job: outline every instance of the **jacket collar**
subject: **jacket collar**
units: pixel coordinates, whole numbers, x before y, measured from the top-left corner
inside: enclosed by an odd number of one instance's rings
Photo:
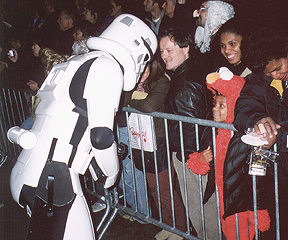
[[[189,58],[185,60],[182,64],[178,66],[172,75],[172,79],[174,78],[178,78],[177,77],[188,69],[190,68],[187,66],[191,65],[190,56]]]
[[[273,80],[273,78],[271,77],[266,76],[264,73],[260,73],[254,74],[256,73],[252,73],[250,74],[246,77],[245,78],[246,81],[253,83],[257,83],[262,84],[266,86],[269,86]]]

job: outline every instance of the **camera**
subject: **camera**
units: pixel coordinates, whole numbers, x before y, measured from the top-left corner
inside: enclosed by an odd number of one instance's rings
[[[7,55],[11,57],[14,57],[15,55],[15,51],[12,49],[8,51]]]

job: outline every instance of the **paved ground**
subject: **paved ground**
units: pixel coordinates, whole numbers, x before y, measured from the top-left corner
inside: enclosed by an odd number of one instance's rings
[[[23,209],[12,199],[10,191],[9,184],[10,173],[15,161],[8,159],[0,168],[0,236],[0,240],[25,240],[27,232],[29,223],[29,218],[24,209]],[[104,235],[102,239],[105,240],[117,239],[118,240],[126,240],[139,239],[144,240],[153,239],[156,233],[162,229],[150,224],[141,224],[136,221],[132,222],[129,220],[123,218],[118,214]],[[97,224],[101,218],[102,213],[92,213],[93,222]]]

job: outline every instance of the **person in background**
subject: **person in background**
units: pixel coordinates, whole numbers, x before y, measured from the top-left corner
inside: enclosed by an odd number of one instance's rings
[[[166,70],[172,70],[171,85],[165,101],[166,112],[169,113],[204,119],[212,119],[212,94],[208,92],[207,88],[198,77],[198,70],[195,66],[195,61],[193,52],[194,48],[193,41],[189,32],[183,29],[165,30],[160,37],[160,48],[161,56],[166,66]],[[196,142],[195,125],[187,123],[183,123],[184,159],[181,156],[181,149],[179,131],[179,123],[176,121],[172,121],[168,124],[169,130],[169,135],[170,149],[172,153],[172,158],[179,182],[183,202],[185,203],[185,196],[182,161],[186,162],[189,158],[189,154],[197,151]],[[195,229],[199,238],[203,238],[204,234],[202,230],[199,191],[199,187],[198,176],[189,169],[185,167],[186,177],[188,196],[189,216],[193,226]],[[207,239],[218,239],[216,198],[214,193],[204,206],[205,225],[208,230]],[[200,147],[205,139],[203,133],[206,129],[199,126],[198,133],[199,131]],[[202,176],[202,183],[206,186],[208,175]]]
[[[164,102],[170,86],[169,78],[160,64],[157,60],[148,63],[137,87],[136,91],[133,92],[131,97],[125,96],[128,98],[126,104],[142,112],[152,112],[157,111],[162,113],[165,109]],[[163,119],[153,117],[156,136],[156,142],[157,148],[156,152],[159,183],[161,210],[163,222],[173,227],[172,216],[172,211],[170,191],[167,152],[165,136],[164,122]],[[147,180],[150,192],[158,209],[159,209],[158,200],[156,174],[154,152],[144,151],[144,158]],[[186,232],[185,210],[181,198],[173,187],[172,192],[173,192],[175,212],[176,227],[182,231]],[[171,240],[182,239],[184,238],[162,229],[155,237],[158,240],[167,239]],[[141,150],[133,148],[133,156],[136,168],[142,171],[143,170],[142,161]],[[172,179],[174,178],[175,174],[174,168],[172,168]]]
[[[45,6],[43,6],[45,14],[44,17],[44,22],[42,28],[42,32],[46,34],[45,35],[47,39],[47,47],[52,48],[56,47],[54,45],[58,36],[60,31],[59,28],[57,21],[59,17],[59,13],[56,1],[54,0],[45,0],[43,4]]]
[[[6,55],[4,60],[6,68],[2,70],[1,75],[2,80],[3,78],[3,84],[7,87],[19,90],[25,90],[25,91],[29,90],[26,84],[29,79],[30,75],[37,69],[37,64],[35,64],[34,58],[27,40],[25,40],[25,37],[21,35],[20,29],[14,28],[11,33],[8,40],[9,42],[9,47],[7,52],[5,49],[5,55]],[[8,56],[8,51],[9,51],[9,55]]]
[[[72,47],[73,51],[72,55],[76,55],[88,53],[89,51],[89,50],[86,44],[87,39],[92,36],[93,32],[90,24],[87,23],[87,21],[81,20],[75,27],[75,31],[73,35],[74,37],[74,43]]]
[[[84,11],[84,8],[85,6],[89,0],[75,0],[75,4],[77,9],[78,14],[83,17],[85,9]]]
[[[30,30],[31,33],[41,30],[42,30],[42,29],[44,22],[44,18],[43,20],[44,12],[43,14],[42,9],[38,8],[40,9],[36,9],[31,20],[31,21],[28,26]]]
[[[161,27],[159,27],[158,33],[160,33],[165,30],[172,28],[174,28],[176,20],[175,22],[174,18],[175,20],[174,14],[177,2],[177,0],[165,0],[162,6],[164,14],[164,16],[161,21]]]
[[[254,214],[252,201],[250,201],[250,206],[246,205],[239,208],[239,200],[247,202],[247,198],[251,199],[247,195],[253,193],[249,191],[252,182],[247,171],[238,171],[247,173],[239,180],[239,174],[231,174],[237,172],[235,166],[235,162],[243,159],[246,161],[250,152],[250,147],[240,141],[236,145],[234,135],[232,141],[235,146],[228,146],[231,138],[231,134],[230,130],[218,128],[216,139],[216,155],[213,164],[209,164],[213,159],[212,144],[205,150],[200,153],[196,152],[190,155],[186,166],[191,169],[194,173],[203,175],[210,171],[215,172],[215,179],[212,184],[207,186],[204,197],[204,203],[209,199],[209,193],[215,190],[214,182],[215,180],[219,198],[221,226],[226,239],[231,240],[236,239],[236,227],[235,212],[231,213],[231,208],[237,209],[238,219],[238,223],[239,239],[253,239],[255,233]],[[234,119],[234,110],[236,101],[245,82],[244,78],[231,74],[231,80],[221,79],[221,74],[216,73],[218,80],[210,80],[213,73],[207,76],[207,83],[208,87],[214,94],[215,103],[213,109],[213,117],[215,122],[221,122],[232,123]],[[260,208],[257,212],[258,218],[258,229],[262,232],[267,231],[270,226],[270,218],[267,209]],[[239,185],[230,197],[226,194],[232,189],[231,182],[241,181],[241,184],[246,190],[244,194]],[[258,204],[263,204],[260,197]],[[226,155],[226,149],[228,152],[228,158]],[[230,163],[234,161],[234,166]],[[249,181],[244,181],[249,177]],[[224,206],[225,204],[225,212],[224,213]]]
[[[236,17],[229,20],[224,24],[222,26],[219,31],[219,39],[220,51],[221,53],[216,61],[213,67],[215,71],[221,67],[227,67],[234,74],[238,76],[245,77],[251,73],[251,71],[247,66],[247,61],[243,58],[242,49],[245,49],[248,42],[248,38],[251,33],[251,29],[246,25],[244,20]]]
[[[127,11],[127,1],[125,0],[109,0],[112,6],[112,11],[110,15],[114,18],[115,18],[122,14],[122,13],[126,13]]]
[[[91,0],[86,3],[86,4],[84,8],[84,20],[89,21],[93,29],[93,36],[99,36],[108,26],[113,20],[114,18],[110,15],[113,10],[112,11],[112,6],[109,1],[103,0],[97,1],[99,0]]]
[[[149,13],[149,16],[145,17],[145,20],[151,29],[154,31],[156,35],[158,35],[162,19],[164,16],[164,10],[162,9],[163,1],[164,0],[144,0],[144,3],[143,1],[145,11]]]
[[[72,55],[72,46],[74,42],[74,38],[73,36],[75,29],[75,25],[77,25],[79,19],[78,13],[73,10],[65,9],[61,11],[57,23],[58,21],[60,31],[59,35],[57,38],[57,42],[55,43],[55,47],[54,49],[57,53],[67,55]]]
[[[269,27],[260,28],[255,30],[249,39],[248,49],[244,52],[248,67],[251,69],[252,73],[245,78],[246,82],[236,103],[234,126],[243,135],[248,128],[254,128],[256,134],[263,134],[268,143],[262,146],[263,148],[273,150],[273,144],[277,142],[277,151],[279,154],[279,159],[277,167],[278,171],[278,188],[279,204],[280,226],[280,239],[288,239],[288,230],[286,224],[288,221],[288,211],[287,202],[288,196],[287,192],[288,166],[287,161],[288,157],[287,150],[287,138],[288,130],[287,126],[288,112],[288,92],[287,88],[288,78],[288,39],[286,30],[279,27],[273,29]],[[276,224],[275,215],[275,195],[274,180],[272,175],[265,187],[265,195],[269,201],[269,210],[271,218],[271,228],[267,235],[267,239],[274,239],[276,235],[275,228]]]
[[[40,100],[37,95],[37,92],[55,64],[58,64],[66,61],[70,57],[66,55],[61,55],[57,53],[53,50],[49,48],[45,47],[46,46],[46,42],[41,34],[35,34],[32,38],[32,42],[33,44],[31,48],[34,56],[40,59],[40,63],[36,71],[31,75],[30,80],[26,83],[33,92],[32,101],[32,115],[29,117],[22,123],[21,128],[28,130],[31,128],[35,119],[35,111],[38,104]]]
[[[209,52],[213,46],[211,46],[212,41],[215,36],[217,32],[225,22],[234,17],[235,12],[234,11],[234,7],[230,4],[226,2],[222,1],[206,1],[201,4],[195,17],[198,17],[197,22],[197,28],[195,34],[195,42],[196,46],[200,51],[202,53]]]
[[[215,64],[219,63],[219,57],[222,56],[219,50],[219,31],[223,25],[230,19],[235,17],[235,11],[233,5],[227,2],[223,1],[204,1],[198,9],[194,11],[194,17],[197,17],[197,27],[195,32],[194,39],[197,51],[198,64],[199,71],[202,72],[202,78],[204,85],[206,76],[210,73],[216,71],[214,68]]]

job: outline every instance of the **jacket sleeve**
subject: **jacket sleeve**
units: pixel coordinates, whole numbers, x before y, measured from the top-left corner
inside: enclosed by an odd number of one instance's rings
[[[152,84],[151,85],[151,89],[148,93],[148,96],[144,99],[139,100],[133,99],[130,103],[130,107],[134,108],[142,112],[148,112],[146,113],[157,111],[163,106],[165,99],[169,89],[169,79],[164,76]]]
[[[236,103],[235,108],[235,113],[234,124],[235,128],[243,134],[247,128],[253,128],[257,121],[265,117],[268,117],[266,110],[265,87],[265,85],[261,83],[258,75],[254,74],[250,74],[247,78],[244,86]]]

